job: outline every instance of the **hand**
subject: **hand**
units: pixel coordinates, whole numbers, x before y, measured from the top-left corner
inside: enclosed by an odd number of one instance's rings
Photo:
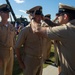
[[[53,21],[54,22],[56,22],[58,20],[58,16],[57,15]]]
[[[34,13],[30,13],[29,16],[29,17],[32,21],[33,18],[35,18],[35,14],[36,10],[35,9]]]
[[[35,17],[34,16],[31,12],[31,14],[29,14],[30,21],[31,20]]]

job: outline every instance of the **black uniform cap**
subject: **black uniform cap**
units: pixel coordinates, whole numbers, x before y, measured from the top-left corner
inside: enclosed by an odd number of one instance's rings
[[[29,10],[28,9],[26,13],[28,14],[36,12],[35,13],[35,15],[43,15],[42,11],[42,7],[40,6],[36,6],[34,7]]]
[[[10,12],[10,9],[8,5],[7,4],[4,4],[0,5],[0,11],[6,12]]]
[[[45,17],[47,17],[51,19],[51,15],[50,14],[46,14]]]
[[[62,13],[68,13],[75,14],[75,7],[67,5],[61,4],[60,2],[59,7],[59,9],[57,14],[55,15],[60,15]]]

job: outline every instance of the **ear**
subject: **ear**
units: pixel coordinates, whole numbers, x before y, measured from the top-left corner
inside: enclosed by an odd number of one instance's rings
[[[66,14],[64,14],[64,18],[65,20],[68,19],[68,15]]]

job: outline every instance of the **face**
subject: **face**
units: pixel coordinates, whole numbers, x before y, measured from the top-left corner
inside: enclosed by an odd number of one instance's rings
[[[35,15],[35,21],[38,23],[40,23],[42,19],[42,16],[40,15]]]
[[[61,24],[66,24],[68,21],[67,14],[60,14],[58,17],[58,22],[61,26]]]
[[[0,13],[2,20],[7,20],[9,17],[9,12],[5,12],[1,11]]]
[[[60,25],[63,24],[64,19],[64,15],[62,14],[61,13],[58,17],[58,22]]]

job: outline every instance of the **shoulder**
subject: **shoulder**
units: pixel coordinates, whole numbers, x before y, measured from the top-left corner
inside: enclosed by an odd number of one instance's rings
[[[29,32],[30,27],[26,27],[22,28],[22,29],[19,34],[18,37],[22,39],[23,38],[24,39],[29,35],[30,31]]]
[[[23,28],[22,28],[20,32],[20,34],[28,35],[27,34],[29,33],[30,27],[29,25],[27,28],[27,26]]]
[[[7,23],[10,28],[15,28],[15,26],[9,22]]]

